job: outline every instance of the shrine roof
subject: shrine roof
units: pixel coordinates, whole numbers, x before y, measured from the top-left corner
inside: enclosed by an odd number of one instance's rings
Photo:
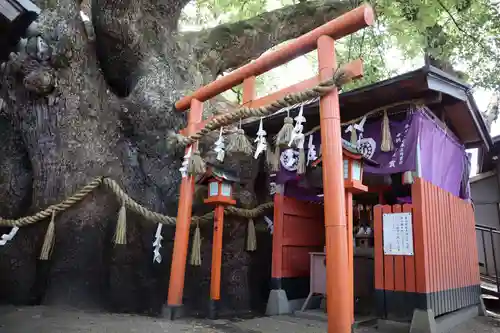
[[[447,127],[453,131],[461,142],[468,148],[483,147],[488,151],[492,146],[492,141],[487,128],[481,116],[472,94],[471,87],[451,75],[431,66],[425,66],[416,70],[382,81],[349,91],[340,93],[339,98],[341,121],[344,122],[358,118],[375,109],[386,106],[391,109],[407,107],[413,101],[417,99],[422,100],[439,119],[445,119]],[[319,124],[319,101],[316,99],[304,105],[304,115],[307,120],[304,131],[308,131]],[[276,134],[282,126],[286,112],[279,112],[265,118],[265,128],[268,134]],[[243,126],[248,135],[256,132],[258,127],[258,121],[251,121]],[[290,110],[290,115],[294,118],[300,107],[296,107]],[[397,103],[401,104],[398,106],[391,106]],[[405,100],[409,102],[404,105]]]
[[[195,182],[200,184],[202,183],[206,183],[211,177],[216,178],[228,181],[229,182],[236,183],[240,183],[241,181],[236,175],[233,171],[222,168],[223,167],[213,165],[209,163],[208,162],[206,166],[207,170],[204,175],[203,175]]]

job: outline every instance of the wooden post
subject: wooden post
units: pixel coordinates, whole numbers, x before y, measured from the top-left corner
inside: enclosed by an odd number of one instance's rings
[[[221,204],[217,204],[215,209],[213,233],[212,250],[211,282],[210,287],[210,294],[209,315],[210,319],[215,319],[217,316],[217,304],[220,299],[221,272],[222,256],[222,245],[224,221],[224,206]]]
[[[350,308],[351,317],[351,321],[354,325],[354,256],[353,232],[353,193],[349,190],[345,192],[346,203],[347,221],[347,234],[348,254],[349,270],[348,268],[350,286],[349,287],[350,296],[351,304],[350,302],[351,310]]]
[[[343,172],[341,136],[338,90],[334,90],[320,99],[320,119],[323,165],[324,206],[325,222],[327,286],[326,285],[328,321],[328,333],[350,333],[352,328],[349,293],[348,250],[346,235],[347,233],[345,205]],[[337,65],[333,38],[323,35],[317,40],[318,48],[319,76],[324,80],[331,78]]]
[[[242,104],[245,105],[251,102],[255,99],[256,95],[256,85],[255,87],[256,80],[256,76],[252,76],[247,78],[243,81],[243,93]]]
[[[189,235],[192,212],[192,205],[194,189],[194,176],[188,176],[183,178],[180,187],[180,193],[174,243],[168,293],[168,306],[170,319],[174,319],[176,310],[182,306],[182,301],[187,257],[189,240]],[[202,118],[203,103],[192,98],[190,110],[188,117],[188,124],[187,129],[188,135],[192,134],[196,124],[200,122]],[[197,149],[198,142],[192,145],[193,151]],[[186,152],[188,151],[190,147],[186,147]]]

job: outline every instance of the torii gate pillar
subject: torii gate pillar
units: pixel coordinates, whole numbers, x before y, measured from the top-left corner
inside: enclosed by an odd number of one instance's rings
[[[352,329],[352,295],[350,279],[347,237],[346,213],[342,156],[341,129],[338,90],[335,89],[320,99],[321,150],[323,159],[323,175],[326,255],[326,273],[327,283],[326,287],[328,323],[328,333],[350,333]],[[334,42],[333,38],[323,35],[318,40],[318,58],[320,79],[325,80],[332,77],[337,66]]]

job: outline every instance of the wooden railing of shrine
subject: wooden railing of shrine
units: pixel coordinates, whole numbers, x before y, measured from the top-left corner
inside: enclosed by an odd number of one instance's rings
[[[417,178],[412,187],[412,205],[376,206],[374,212],[375,250],[375,284],[378,308],[381,315],[387,318],[411,318],[414,308],[432,309],[436,316],[479,303],[480,291],[480,281],[476,240],[474,212],[471,204],[421,178]],[[394,256],[384,255],[383,244],[383,214],[401,212],[412,212],[414,256]]]

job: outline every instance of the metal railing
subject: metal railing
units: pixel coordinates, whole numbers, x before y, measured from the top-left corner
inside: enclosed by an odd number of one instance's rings
[[[497,261],[500,257],[500,253],[497,253],[497,249],[500,248],[500,231],[494,228],[482,225],[476,225],[476,231],[478,244],[479,262],[481,278],[482,284],[481,282],[482,293],[489,294],[500,297],[500,278],[498,269],[500,265]]]

